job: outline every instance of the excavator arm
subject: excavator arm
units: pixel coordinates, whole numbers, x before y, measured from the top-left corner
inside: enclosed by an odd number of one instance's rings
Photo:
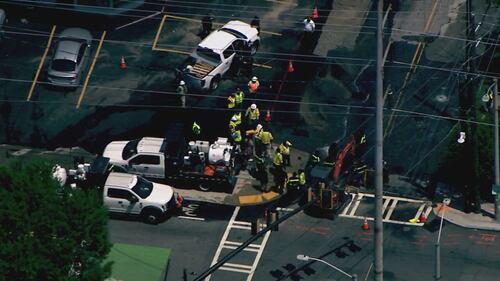
[[[335,159],[335,162],[333,170],[333,178],[336,183],[338,183],[340,176],[343,171],[344,165],[344,161],[346,157],[349,153],[353,155],[354,157],[355,153],[355,150],[356,142],[355,138],[352,134],[349,141],[341,151],[339,151]]]

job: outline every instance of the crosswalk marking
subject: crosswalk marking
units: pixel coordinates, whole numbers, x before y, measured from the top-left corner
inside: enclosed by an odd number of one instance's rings
[[[271,233],[271,231],[267,231],[265,234],[261,244],[249,244],[243,251],[256,253],[255,259],[253,261],[252,265],[225,262],[223,266],[219,267],[219,270],[248,274],[246,280],[251,281],[268,240]],[[241,207],[236,207],[230,220],[222,237],[216,252],[212,261],[211,266],[217,263],[223,249],[229,249],[233,250],[236,249],[244,243],[241,242],[227,240],[231,229],[236,229],[251,230],[251,223],[243,221],[235,220]],[[205,278],[205,281],[209,281],[212,275]],[[264,227],[267,225],[261,223],[259,227]]]
[[[388,223],[417,226],[423,226],[425,223],[414,223],[407,221],[396,220],[391,218],[396,210],[398,203],[411,203],[419,206],[416,212],[414,217],[408,218],[409,219],[416,218],[420,218],[424,214],[427,218],[432,211],[432,207],[429,203],[422,200],[410,199],[401,197],[389,196],[383,196],[383,207],[382,205],[383,222]],[[369,217],[357,215],[356,213],[360,205],[363,198],[372,198],[376,197],[372,194],[362,193],[358,193],[356,194],[351,194],[352,199],[349,203],[339,215],[339,216],[343,217],[347,217],[357,219],[366,219],[373,222],[374,218],[373,217]]]

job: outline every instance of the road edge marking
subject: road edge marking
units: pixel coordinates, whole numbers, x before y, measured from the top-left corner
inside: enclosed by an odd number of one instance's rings
[[[39,66],[37,70],[28,94],[27,101],[30,101],[37,81],[39,76],[45,60],[51,45],[56,28],[56,25],[53,25],[48,41],[41,60]]]
[[[166,13],[165,15],[163,15],[162,19],[156,33],[155,37],[153,41],[152,48],[152,50],[156,50],[156,46],[157,44],[166,19],[167,17]]]
[[[85,80],[84,84],[77,103],[76,108],[77,109],[79,109],[84,96],[86,91],[89,80],[94,68],[95,64],[100,53],[101,48],[103,44],[104,40],[105,37],[107,32],[105,31],[103,31],[96,53],[94,56],[93,60],[88,73]]]

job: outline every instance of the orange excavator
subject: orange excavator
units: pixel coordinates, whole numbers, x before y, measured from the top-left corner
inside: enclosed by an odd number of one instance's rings
[[[354,160],[355,156],[356,140],[354,136],[355,135],[351,135],[348,142],[341,151],[337,153],[334,164],[334,167],[332,171],[333,173],[333,178],[336,184],[338,184],[340,179],[341,174],[344,172],[344,161],[348,160],[351,165]]]

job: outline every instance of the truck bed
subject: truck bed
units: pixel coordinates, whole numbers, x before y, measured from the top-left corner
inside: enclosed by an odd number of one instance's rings
[[[190,71],[190,73],[198,77],[198,78],[202,78],[208,75],[215,67],[215,66],[208,64],[204,62],[196,62]]]

